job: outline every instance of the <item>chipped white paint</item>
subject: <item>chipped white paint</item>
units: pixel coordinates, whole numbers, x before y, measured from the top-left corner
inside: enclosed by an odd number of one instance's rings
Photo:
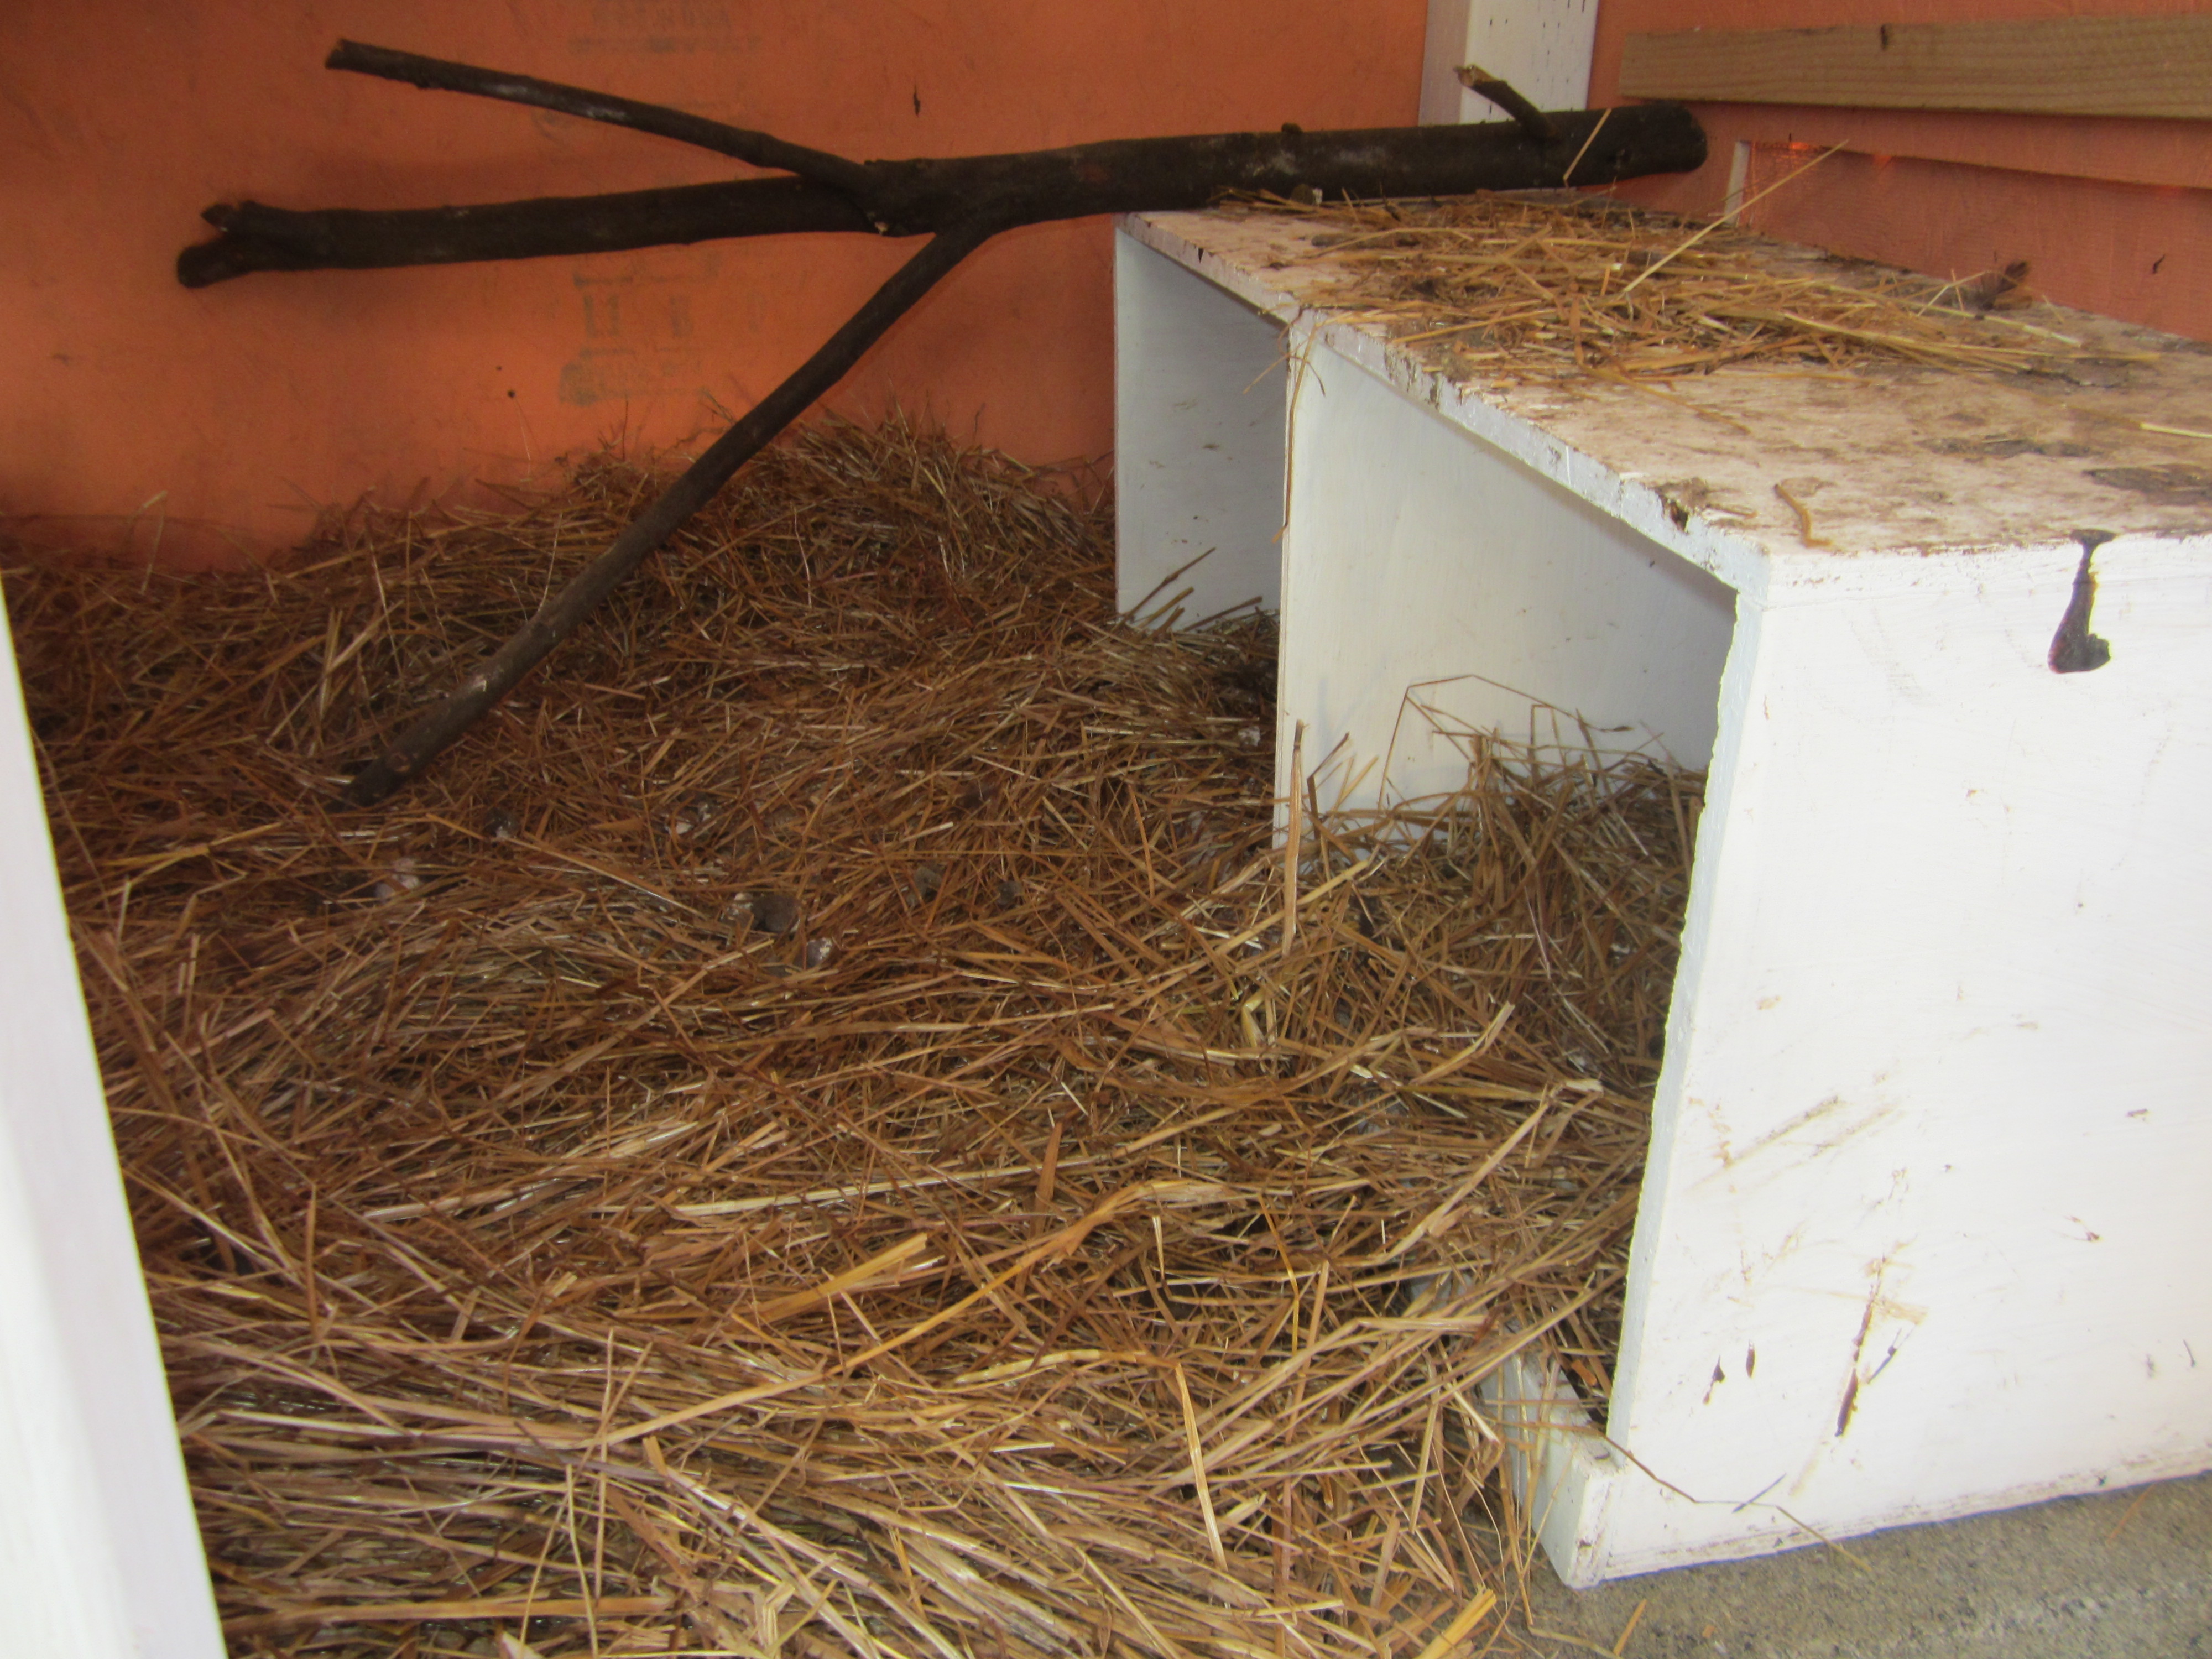
[[[1632,1270],[1632,1294],[1610,1433],[1705,1506],[1688,1505],[1645,1480],[1618,1480],[1564,1568],[1583,1580],[1890,1525],[2203,1468],[2212,1462],[2212,1297],[2194,1266],[2212,1252],[2201,1176],[2212,1164],[2212,1120],[2197,1108],[2212,1073],[2212,885],[2197,872],[2212,828],[2211,539],[2124,538],[2100,549],[2094,627],[2114,651],[2104,671],[2057,676],[2045,659],[2079,557],[2072,545],[2023,554],[1979,586],[1918,581],[1888,561],[1891,588],[1833,598],[1813,585],[1781,592],[1746,617],[1732,657]]]
[[[1861,381],[1726,373],[1678,386],[1676,402],[1603,386],[1582,396],[1455,386],[1366,330],[1306,306],[1316,273],[1289,263],[1294,227],[1207,214],[1126,222],[1122,268],[1144,272],[1153,313],[1237,297],[1285,327],[1287,455],[1280,712],[1370,800],[1386,752],[1394,795],[1442,781],[1450,755],[1405,744],[1398,710],[1424,684],[1453,719],[1523,732],[1535,702],[1641,731],[1711,772],[1656,1117],[1607,1443],[1535,1365],[1498,1382],[1550,1429],[1524,1465],[1547,1551],[1575,1584],[2212,1467],[2212,1213],[2200,1194],[2212,1147],[2212,501],[2114,485],[2112,470],[2212,466],[2212,456],[2142,423],[2203,428],[2212,356],[2182,348],[2108,386],[1901,373]],[[2112,651],[2100,671],[2054,674],[2048,658],[2091,525],[2105,531],[2089,627]],[[1155,386],[1145,339],[1123,339],[1122,423],[1143,428]],[[1182,419],[1232,394],[1182,380]],[[1813,546],[1778,483],[1813,514]],[[2069,316],[2069,333],[2120,327]],[[1172,498],[1171,465],[1147,486]]]
[[[1587,103],[1598,0],[1431,0],[1425,42],[1419,119],[1425,125],[1507,119],[1494,106],[1462,87],[1455,76],[1459,66],[1475,63],[1510,84],[1542,110],[1583,109]]]
[[[222,1651],[71,951],[4,615],[0,615],[0,1600],[8,1608],[7,1651],[87,1659],[216,1659]]]

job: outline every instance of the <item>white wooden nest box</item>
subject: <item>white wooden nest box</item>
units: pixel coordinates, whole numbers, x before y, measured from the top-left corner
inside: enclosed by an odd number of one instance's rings
[[[1574,1585],[2212,1467],[2212,356],[2199,347],[2090,318],[2073,320],[2156,355],[2108,385],[1903,370],[1857,378],[1723,371],[1655,396],[1628,387],[1470,389],[1430,372],[1378,331],[1301,301],[1323,276],[1296,220],[1182,213],[1127,218],[1117,236],[1119,583],[1130,605],[1186,563],[1191,618],[1255,598],[1280,617],[1279,795],[1295,720],[1344,780],[1387,755],[1393,797],[1442,793],[1464,777],[1460,750],[1399,725],[1409,696],[1468,726],[1523,736],[1540,704],[1644,734],[1681,763],[1711,768],[1608,1421],[1593,1426],[1538,1368],[1503,1380],[1540,1435],[1531,1506],[1560,1574]],[[1374,805],[1377,766],[1347,805]]]

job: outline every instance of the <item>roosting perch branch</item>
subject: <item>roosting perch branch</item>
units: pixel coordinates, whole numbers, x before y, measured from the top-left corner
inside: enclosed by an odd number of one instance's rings
[[[992,234],[1022,225],[1114,212],[1201,208],[1231,191],[1362,198],[1448,195],[1560,185],[1571,168],[1578,185],[1698,167],[1706,154],[1702,129],[1677,105],[1559,113],[1516,125],[1233,134],[1119,141],[1012,155],[860,162],[671,109],[564,85],[343,41],[326,66],[536,106],[669,137],[790,175],[653,191],[406,211],[290,211],[250,202],[211,207],[203,215],[222,234],[179,255],[179,280],[196,288],[260,270],[374,268],[583,253],[751,235],[835,231],[933,238],[804,365],[732,427],[601,555],[442,702],[349,784],[345,796],[357,806],[380,800],[453,743],[566,636],[617,584],[765,445],[833,386],[927,289]]]
[[[1704,134],[1686,111],[1668,104],[1555,115],[1550,144],[1507,125],[1233,134],[1114,142],[1012,155],[858,163],[684,113],[581,89],[343,42],[329,65],[515,102],[651,132],[799,176],[482,205],[389,211],[282,210],[252,202],[210,206],[203,216],[223,234],[180,252],[177,272],[186,287],[201,287],[260,270],[373,268],[586,253],[701,240],[811,231],[919,235],[988,216],[1010,226],[1113,212],[1204,207],[1225,192],[1319,191],[1329,198],[1446,195],[1559,185],[1580,147],[1598,133],[1573,175],[1583,185],[1698,166],[1705,157]]]

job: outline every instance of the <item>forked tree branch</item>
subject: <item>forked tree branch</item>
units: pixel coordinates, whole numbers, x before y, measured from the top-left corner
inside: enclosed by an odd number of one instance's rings
[[[1553,136],[1546,142],[1523,126],[1495,125],[1226,134],[1113,142],[1011,155],[859,162],[676,111],[563,85],[347,42],[331,55],[330,66],[544,108],[669,137],[793,175],[639,191],[426,210],[295,211],[251,202],[210,206],[202,216],[222,234],[179,253],[179,280],[195,289],[261,270],[375,268],[589,253],[720,239],[817,231],[922,235],[988,216],[1010,226],[1107,213],[1204,207],[1230,191],[1362,198],[1444,195],[1564,185],[1595,185],[1703,164],[1703,131],[1680,106],[1656,105],[1542,117]]]
[[[1112,212],[1200,208],[1232,191],[1363,198],[1443,195],[1565,185],[1592,185],[1702,164],[1705,135],[1686,111],[1671,105],[1544,115],[1486,76],[1477,89],[1515,112],[1516,124],[1314,132],[1239,133],[1113,142],[1013,155],[860,162],[674,110],[549,82],[343,41],[326,66],[538,107],[678,140],[787,175],[678,188],[429,210],[291,211],[249,202],[209,208],[203,216],[221,234],[179,255],[179,281],[195,288],[263,270],[386,267],[594,252],[730,237],[829,231],[932,238],[808,362],[736,422],[600,555],[441,702],[346,786],[352,805],[371,805],[416,775],[511,690],[745,462],[836,384],[896,320],[974,249],[1002,229]]]
[[[522,104],[660,136],[714,151],[759,167],[786,172],[849,193],[866,188],[866,169],[844,158],[676,110],[565,85],[342,40],[325,61],[325,67],[403,82],[426,89],[452,91]]]

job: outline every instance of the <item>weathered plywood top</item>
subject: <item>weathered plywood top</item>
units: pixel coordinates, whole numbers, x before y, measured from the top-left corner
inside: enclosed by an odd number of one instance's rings
[[[1735,366],[1644,389],[1611,380],[1515,386],[1454,380],[1429,346],[1393,344],[1382,325],[1329,309],[1319,297],[1344,276],[1298,218],[1231,210],[1138,216],[1124,222],[1130,234],[1268,313],[1319,337],[1430,406],[1741,587],[1765,586],[1785,557],[1796,580],[1869,555],[1989,554],[2069,543],[2078,530],[2180,538],[2212,533],[2212,438],[2147,430],[2161,426],[2212,434],[2212,347],[2045,304],[2014,315],[2138,361],[2067,364],[2054,372],[1993,374],[1895,365],[1840,371]],[[1783,270],[1827,261],[1818,251],[1775,244],[1771,256]]]

